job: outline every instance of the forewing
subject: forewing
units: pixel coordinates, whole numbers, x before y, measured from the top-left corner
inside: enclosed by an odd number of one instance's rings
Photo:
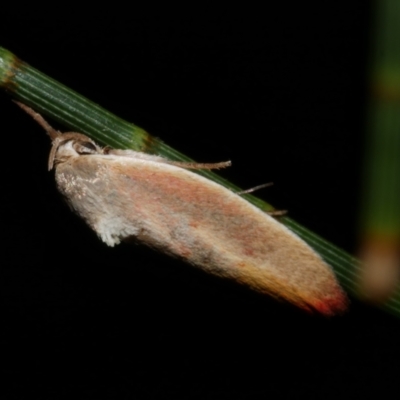
[[[175,166],[154,161],[129,157],[82,156],[57,171],[63,181],[67,175],[75,174],[75,193],[71,202],[76,210],[107,243],[107,236],[123,239],[133,236],[150,246],[179,257],[216,275],[233,279],[261,292],[265,292],[290,301],[306,309],[316,309],[327,314],[335,313],[345,307],[345,298],[331,270],[311,248],[281,224],[227,189],[192,172]],[[88,211],[86,207],[78,204],[82,198],[86,199],[96,212]],[[105,236],[100,230],[105,228],[109,230]]]

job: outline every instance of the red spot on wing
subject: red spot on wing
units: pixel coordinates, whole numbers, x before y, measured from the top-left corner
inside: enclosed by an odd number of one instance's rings
[[[326,316],[331,316],[344,313],[346,310],[348,305],[348,301],[346,295],[338,288],[336,293],[325,298],[320,300],[315,300],[311,303],[314,309]]]

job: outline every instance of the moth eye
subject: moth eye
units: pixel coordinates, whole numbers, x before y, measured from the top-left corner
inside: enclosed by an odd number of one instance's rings
[[[80,154],[95,154],[98,152],[96,147],[93,143],[89,142],[75,142],[74,145],[74,149]]]

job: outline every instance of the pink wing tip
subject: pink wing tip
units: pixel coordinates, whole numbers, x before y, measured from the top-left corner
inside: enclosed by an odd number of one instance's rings
[[[349,302],[347,297],[345,293],[339,288],[338,288],[334,294],[329,295],[324,298],[312,301],[311,304],[314,309],[320,313],[326,316],[332,316],[342,314],[347,310]]]

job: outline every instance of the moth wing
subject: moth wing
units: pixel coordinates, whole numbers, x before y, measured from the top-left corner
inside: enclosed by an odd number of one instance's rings
[[[80,198],[66,195],[72,206],[92,227],[106,243],[112,245],[122,239],[134,237],[150,246],[181,258],[209,272],[221,277],[233,279],[258,291],[285,299],[307,310],[317,310],[326,314],[333,314],[345,309],[346,299],[336,280],[332,271],[308,245],[277,221],[229,190],[188,170],[154,160],[133,157],[94,155],[79,157],[58,167],[57,182],[65,180],[66,174],[74,174],[79,177],[76,184],[95,207],[96,213],[87,210],[79,204]]]

